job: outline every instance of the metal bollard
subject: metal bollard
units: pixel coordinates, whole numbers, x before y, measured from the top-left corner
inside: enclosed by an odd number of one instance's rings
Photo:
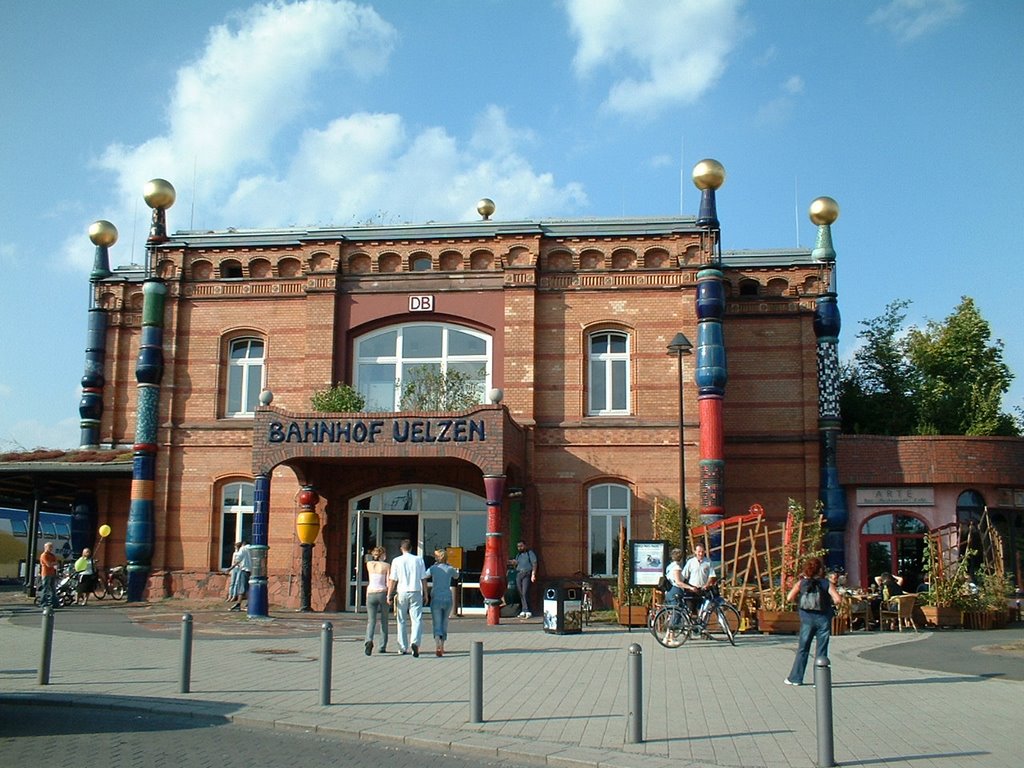
[[[470,723],[483,723],[483,641],[474,641],[471,643],[470,656],[471,677],[470,684]]]
[[[824,657],[819,657],[815,660],[814,679],[816,697],[817,764],[818,768],[830,768],[836,765],[834,754],[831,671],[829,660]]]
[[[179,693],[190,693],[190,684],[192,653],[193,629],[193,618],[190,613],[186,613],[182,616],[181,637],[180,678]]]
[[[325,706],[331,703],[333,637],[333,626],[331,622],[323,622],[321,630],[321,655],[319,704]]]
[[[628,688],[627,739],[628,743],[643,743],[642,671],[642,648],[638,643],[632,643],[628,650]]]
[[[54,612],[52,606],[47,606],[43,609],[42,622],[43,638],[40,663],[38,673],[38,685],[49,685],[52,649],[54,622]]]

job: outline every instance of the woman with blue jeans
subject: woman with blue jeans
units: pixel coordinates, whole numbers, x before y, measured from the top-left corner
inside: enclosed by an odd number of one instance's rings
[[[388,581],[390,573],[390,567],[386,561],[386,550],[381,546],[377,546],[371,552],[372,559],[366,563],[368,574],[368,581],[366,597],[367,617],[367,622],[364,647],[365,654],[369,656],[373,651],[376,626],[379,620],[381,632],[381,642],[379,653],[386,653],[388,638],[388,618],[389,608],[387,599]]]
[[[429,583],[429,604],[431,612],[433,632],[436,647],[435,654],[439,657],[443,656],[447,632],[449,615],[453,604],[451,587],[454,581],[459,578],[459,571],[446,562],[447,556],[446,550],[438,549],[434,551],[435,562],[427,571],[427,579]]]
[[[824,567],[820,558],[814,557],[808,560],[803,569],[803,578],[794,585],[788,594],[787,601],[792,603],[803,593],[812,593],[816,589],[819,596],[820,609],[812,610],[801,607],[799,611],[801,625],[796,656],[791,671],[784,681],[787,685],[802,686],[812,639],[816,642],[816,658],[827,658],[834,607],[839,604],[841,597],[834,586],[825,577]]]

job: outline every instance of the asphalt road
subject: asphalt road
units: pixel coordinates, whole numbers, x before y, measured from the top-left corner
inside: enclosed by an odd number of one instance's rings
[[[375,742],[350,740],[276,730],[251,729],[225,721],[187,718],[119,710],[95,711],[78,706],[18,705],[0,702],[0,764],[14,768],[41,768],[45,766],[95,766],[106,768],[277,768],[281,766],[371,768],[407,766],[411,768],[476,768],[483,766],[518,768],[514,763],[465,759],[456,755],[409,750]]]

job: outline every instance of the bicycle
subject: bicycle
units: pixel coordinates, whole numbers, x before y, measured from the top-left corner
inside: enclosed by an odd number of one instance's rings
[[[593,593],[592,584],[585,580],[581,582],[581,615],[583,624],[589,626],[593,609]]]
[[[126,566],[116,566],[106,570],[106,576],[102,574],[103,568],[97,568],[97,579],[92,593],[99,601],[110,595],[115,601],[125,598],[127,590]]]
[[[711,632],[712,621],[715,621],[732,646],[736,646],[736,634],[740,624],[740,614],[738,609],[721,596],[716,586],[710,586],[701,591],[702,601],[695,616],[691,615],[684,600],[679,600],[672,604],[665,604],[653,614],[649,622],[650,632],[661,645],[668,648],[678,648],[692,637],[712,639],[717,639]]]

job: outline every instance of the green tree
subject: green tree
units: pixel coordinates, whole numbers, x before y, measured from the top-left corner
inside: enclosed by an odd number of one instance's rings
[[[929,321],[923,329],[915,328],[903,331],[909,301],[897,300],[888,305],[881,316],[860,323],[864,328],[857,336],[865,342],[841,370],[841,411],[845,433],[901,435],[1019,435],[1022,419],[1001,411],[1002,400],[1014,376],[1003,361],[1003,343],[992,339],[990,327],[970,297],[963,297],[954,312],[942,321]]]
[[[844,432],[852,433],[897,435],[914,433],[917,420],[916,392],[918,387],[917,372],[906,356],[901,334],[909,301],[897,300],[888,305],[882,315],[859,323],[864,327],[856,336],[864,342],[855,352],[851,363],[844,364],[841,370],[840,407]]]
[[[312,408],[316,411],[338,413],[350,413],[362,411],[365,406],[365,397],[349,385],[345,384],[337,384],[331,387],[314,392],[311,399]]]
[[[971,298],[963,296],[959,305],[943,322],[929,321],[924,329],[910,329],[906,343],[908,357],[920,374],[918,430],[920,434],[1013,435],[1017,432],[1013,417],[1001,410],[1002,400],[1012,381],[1013,375],[1003,360],[1003,343],[999,340],[992,341],[990,325],[982,316]]]
[[[400,404],[401,410],[447,411],[464,410],[481,403],[481,384],[485,375],[482,369],[475,376],[453,368],[444,373],[438,366],[419,365],[406,372],[403,377]]]

